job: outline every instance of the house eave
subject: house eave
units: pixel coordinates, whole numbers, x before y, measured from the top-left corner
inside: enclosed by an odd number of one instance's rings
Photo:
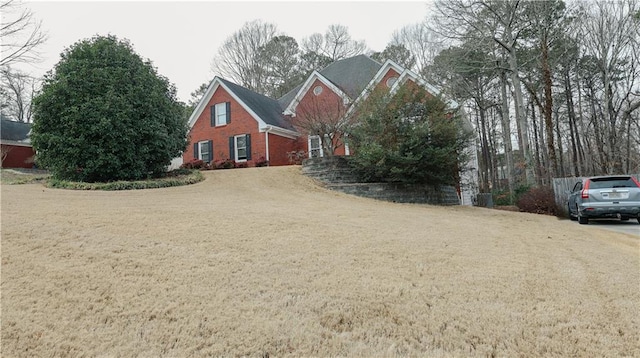
[[[6,140],[2,139],[4,140],[0,140],[0,144],[3,145],[8,145],[24,147],[32,147],[32,145],[30,142],[22,141]]]
[[[260,127],[260,132],[266,132],[270,133],[287,138],[292,139],[296,139],[301,135],[298,132],[271,125],[265,125],[267,126]]]
[[[307,79],[296,95],[284,111],[283,114],[288,115],[295,116],[295,111],[298,105],[306,93],[310,90],[311,86],[316,79],[323,83],[323,84],[329,88],[342,99],[345,104],[351,103],[351,98],[344,92],[339,88],[332,82],[315,69]]]
[[[261,128],[266,126],[266,124],[256,113],[216,76],[211,82],[207,90],[194,110],[189,120],[189,128],[192,128],[195,123],[200,116],[203,112],[216,90],[221,87],[246,111],[255,119],[259,127]]]

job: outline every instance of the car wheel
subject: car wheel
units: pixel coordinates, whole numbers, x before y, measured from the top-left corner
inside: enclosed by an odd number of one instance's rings
[[[578,216],[578,220],[579,224],[587,224],[589,223],[589,219],[587,217],[581,216],[579,213]]]
[[[577,217],[579,224],[588,224],[589,220],[588,218],[581,215],[580,212],[579,208],[576,205]]]
[[[569,203],[567,207],[568,211],[568,214],[571,221],[576,221],[577,219],[577,217],[573,215],[573,213],[571,211]]]

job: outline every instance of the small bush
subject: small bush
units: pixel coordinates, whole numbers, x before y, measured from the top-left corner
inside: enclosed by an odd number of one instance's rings
[[[91,183],[85,182],[77,182],[55,179],[51,179],[45,183],[45,187],[78,190],[104,190],[108,191],[119,190],[125,190],[148,189],[187,185],[196,183],[204,180],[204,176],[197,170],[190,170],[182,168],[177,171],[170,172],[161,178],[147,180],[133,181],[122,181],[106,182],[102,183],[98,182]]]
[[[209,168],[208,164],[206,163],[202,160],[193,160],[182,164],[180,168],[185,169],[192,169],[205,170]]]
[[[234,164],[234,168],[246,168],[248,167],[248,163],[246,162],[235,162]]]
[[[520,196],[516,204],[519,209],[524,212],[557,216],[563,214],[556,204],[553,189],[546,187],[535,187]]]
[[[512,203],[517,203],[521,196],[529,191],[532,188],[528,185],[518,185],[514,190],[513,196],[510,196],[508,189],[499,190],[495,190],[492,192],[493,196],[493,201],[496,206],[509,206],[514,204]]]
[[[213,169],[230,169],[235,168],[235,163],[233,160],[229,159],[226,159],[222,160],[218,160],[214,161],[211,165]]]
[[[298,150],[300,151],[294,151],[288,152],[286,153],[290,164],[299,165],[301,165],[303,160],[308,157],[306,152],[302,150]]]
[[[263,156],[262,156],[255,162],[255,166],[258,167],[265,167],[269,165],[269,161]]]

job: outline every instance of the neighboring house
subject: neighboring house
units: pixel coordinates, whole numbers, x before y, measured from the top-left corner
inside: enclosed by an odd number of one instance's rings
[[[318,135],[309,135],[315,122],[327,122],[338,128],[345,118],[349,118],[357,103],[364,101],[373,90],[381,89],[393,92],[407,83],[419,85],[435,96],[439,93],[437,89],[419,78],[417,74],[389,60],[382,64],[365,55],[360,55],[335,62],[319,71],[315,71],[301,84],[279,99],[273,99],[257,93],[219,77],[214,78],[189,119],[189,134],[190,144],[182,155],[183,162],[202,160],[208,163],[230,159],[236,162],[246,162],[248,166],[254,166],[256,162],[265,161],[274,166],[291,164],[291,153],[305,153],[306,157],[323,156],[328,148],[336,155],[349,155],[350,151],[340,133],[322,142]],[[450,102],[451,107],[457,107],[456,103]],[[478,164],[470,164],[476,169]]]
[[[29,135],[32,124],[8,120],[3,117],[0,121],[0,150],[2,162],[2,168],[32,168],[34,165],[34,159],[35,153],[29,140]]]

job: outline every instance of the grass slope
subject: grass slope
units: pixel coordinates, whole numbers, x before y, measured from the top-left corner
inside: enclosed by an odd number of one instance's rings
[[[45,188],[42,184],[2,185],[2,283],[2,357],[102,356],[187,357],[216,356],[432,356],[639,356],[640,248],[637,237],[607,232],[546,216],[464,207],[439,207],[381,202],[327,191],[300,174],[300,167],[273,167],[204,172],[206,180],[195,185],[139,191],[71,191]]]

